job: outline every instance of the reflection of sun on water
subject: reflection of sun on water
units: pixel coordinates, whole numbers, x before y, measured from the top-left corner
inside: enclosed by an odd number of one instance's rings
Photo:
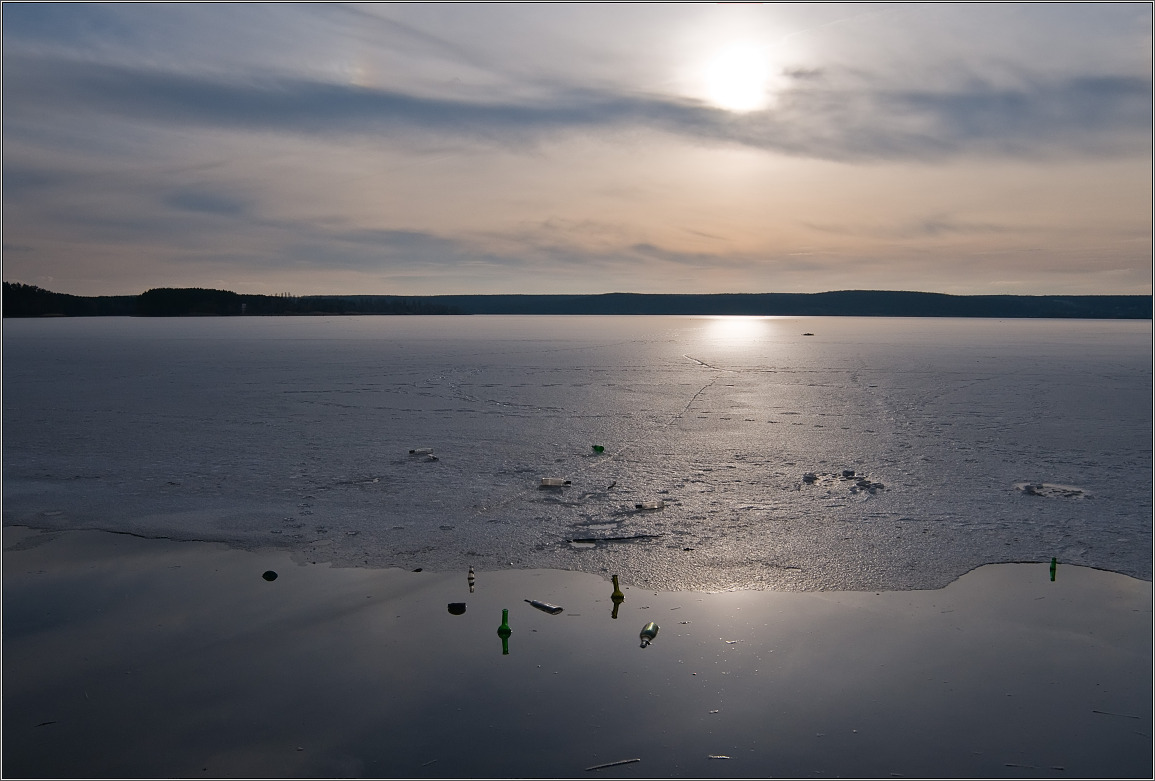
[[[706,331],[709,337],[728,346],[743,346],[767,333],[768,318],[751,316],[721,316],[711,318],[707,326]]]

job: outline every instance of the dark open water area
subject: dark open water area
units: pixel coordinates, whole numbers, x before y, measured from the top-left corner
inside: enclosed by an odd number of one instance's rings
[[[890,592],[656,592],[623,584],[624,601],[615,604],[608,578],[554,570],[477,570],[472,592],[465,574],[297,564],[285,551],[246,552],[218,544],[150,540],[104,532],[48,532],[8,526],[4,554],[4,777],[777,778],[1024,778],[1145,777],[1151,773],[1151,584],[1102,570],[1059,564],[1052,582],[1048,564],[1001,564],[978,568],[942,589]],[[660,627],[652,644],[641,649],[639,631],[652,621]],[[563,608],[556,616],[533,608],[526,598]],[[506,609],[511,633],[504,644],[497,630]]]

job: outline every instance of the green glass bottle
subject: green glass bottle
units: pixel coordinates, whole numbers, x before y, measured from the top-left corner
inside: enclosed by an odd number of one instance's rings
[[[659,629],[658,625],[654,622],[648,622],[642,629],[640,633],[641,644],[640,647],[645,648],[653,641],[658,633]]]
[[[614,589],[611,595],[611,599],[614,605],[612,615],[612,619],[617,619],[618,610],[621,604],[626,599],[620,588],[618,575],[613,575],[612,580]]]
[[[508,609],[502,609],[502,622],[497,630],[497,634],[501,637],[502,645],[502,651],[503,655],[509,655],[508,641],[512,631],[508,624]]]

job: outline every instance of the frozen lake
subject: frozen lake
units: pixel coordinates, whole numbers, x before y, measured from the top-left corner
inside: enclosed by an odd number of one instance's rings
[[[659,590],[880,590],[939,588],[981,564],[1052,559],[1152,579],[1152,322],[843,318],[577,317],[120,318],[5,320],[3,326],[3,522],[53,529],[97,528],[150,536],[290,549],[298,561],[440,570],[542,568],[621,574],[623,582]],[[539,488],[542,476],[570,481],[557,489]],[[436,460],[409,451],[431,447]]]

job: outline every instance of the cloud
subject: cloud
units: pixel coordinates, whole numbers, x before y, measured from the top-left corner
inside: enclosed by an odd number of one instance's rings
[[[50,187],[71,181],[73,178],[59,172],[47,170],[39,167],[17,163],[6,163],[3,167],[3,191],[6,199],[25,193]]]
[[[235,217],[245,216],[249,210],[248,204],[240,200],[224,194],[199,190],[185,190],[166,196],[164,200],[166,204],[176,209],[213,215]]]
[[[14,55],[5,59],[5,110],[16,119],[36,110],[72,115],[85,111],[156,125],[328,136],[355,135],[413,139],[432,135],[510,147],[568,133],[601,134],[647,129],[705,144],[734,145],[804,157],[845,161],[946,159],[976,155],[991,157],[1120,156],[1148,154],[1151,128],[1151,77],[1111,76],[1022,79],[1016,87],[976,79],[950,89],[890,90],[883,81],[846,73],[793,79],[772,109],[738,115],[692,100],[672,96],[555,85],[536,99],[486,100],[484,95],[434,97],[298,77],[256,76],[234,79],[41,56]]]
[[[865,223],[857,225],[842,223],[822,223],[807,221],[801,223],[803,227],[818,233],[837,236],[891,240],[997,235],[1016,233],[1037,233],[1040,229],[1036,226],[1030,226],[1020,223],[1015,225],[959,219],[946,213],[916,218],[896,224],[889,223],[877,224]]]
[[[1097,76],[1049,80],[1034,80],[1018,88],[1002,88],[980,83],[966,89],[941,92],[914,91],[889,94],[881,102],[895,115],[924,118],[927,135],[948,140],[954,144],[997,148],[1010,153],[1029,153],[1053,147],[1102,154],[1144,152],[1141,139],[1151,137],[1152,79],[1129,76]]]

